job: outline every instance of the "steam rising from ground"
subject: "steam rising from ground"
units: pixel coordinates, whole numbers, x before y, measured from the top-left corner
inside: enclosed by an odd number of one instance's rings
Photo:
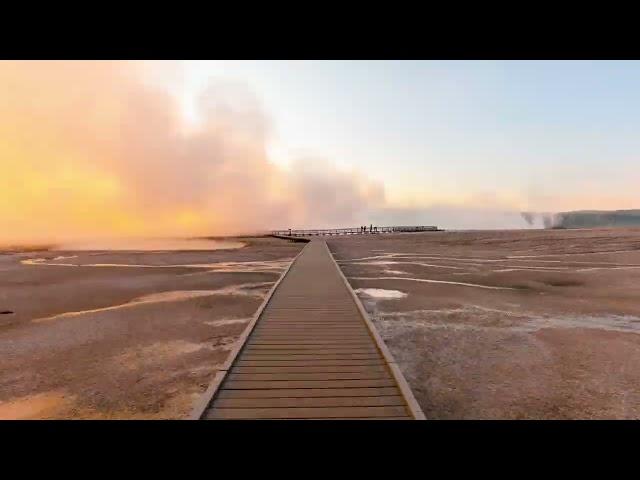
[[[630,210],[612,210],[608,211],[588,210],[551,213],[540,213],[522,212],[521,215],[530,226],[535,226],[540,223],[545,228],[589,228],[636,227],[640,226],[640,210],[634,209]]]
[[[274,164],[267,153],[273,129],[258,100],[243,85],[213,81],[200,95],[193,110],[200,123],[193,125],[186,121],[178,97],[169,93],[181,85],[178,64],[113,61],[29,62],[1,61],[0,66],[0,248],[18,244],[66,244],[86,241],[113,244],[126,237],[184,237],[252,233],[271,229],[349,227],[363,224],[386,225],[436,225],[449,229],[482,229],[563,226],[567,216],[523,212],[484,200],[462,205],[439,204],[403,207],[386,202],[383,185],[351,172],[341,171],[324,159],[301,158],[285,169]],[[158,86],[159,79],[173,81],[172,89]]]
[[[298,161],[287,172],[271,163],[266,151],[270,133],[269,121],[251,93],[234,85],[212,83],[199,99],[197,108],[201,123],[192,129],[185,124],[178,101],[162,88],[149,84],[149,65],[129,62],[11,62],[0,62],[0,243],[68,240],[81,238],[171,235],[175,236],[241,233],[274,228],[351,224],[367,206],[385,203],[382,186],[337,169],[323,161]]]
[[[556,227],[560,225],[562,220],[562,216],[560,214],[552,213],[524,212],[520,214],[529,226],[536,227],[552,228]]]

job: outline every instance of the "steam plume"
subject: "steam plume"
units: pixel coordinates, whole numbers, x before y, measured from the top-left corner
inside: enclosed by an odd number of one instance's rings
[[[521,214],[522,218],[526,221],[529,226],[533,226],[535,222],[535,213],[527,212],[521,212]]]
[[[146,81],[146,66],[131,62],[0,62],[0,243],[24,241],[54,241],[82,237],[152,235],[201,235],[249,232],[272,228],[351,224],[367,206],[384,202],[384,188],[352,173],[338,171],[325,161],[298,161],[287,171],[272,164],[266,152],[271,127],[256,98],[242,88],[213,82],[198,101],[197,110],[202,121],[194,130],[186,127],[177,100],[166,91]]]

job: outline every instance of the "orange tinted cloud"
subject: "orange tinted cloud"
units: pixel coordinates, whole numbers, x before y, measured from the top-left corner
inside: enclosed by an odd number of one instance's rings
[[[371,204],[385,201],[382,187],[321,162],[299,161],[289,172],[272,165],[266,153],[270,126],[257,101],[248,92],[222,84],[212,84],[197,102],[202,122],[195,130],[185,130],[179,106],[171,94],[144,81],[148,66],[132,62],[0,62],[0,242],[31,241],[52,241],[99,236],[200,235],[245,232],[282,227],[350,223]]]

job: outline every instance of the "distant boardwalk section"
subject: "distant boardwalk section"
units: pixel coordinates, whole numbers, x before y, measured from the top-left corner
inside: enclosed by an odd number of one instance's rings
[[[388,233],[414,232],[443,231],[436,226],[366,226],[362,227],[343,228],[331,229],[297,229],[275,230],[271,232],[271,235],[279,237],[305,237],[312,236],[335,235],[375,234]]]

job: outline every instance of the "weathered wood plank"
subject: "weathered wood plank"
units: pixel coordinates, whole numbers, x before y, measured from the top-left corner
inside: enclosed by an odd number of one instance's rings
[[[253,336],[252,340],[270,340],[293,339],[302,341],[312,339],[332,341],[333,340],[366,340],[370,341],[371,337],[361,334],[346,334],[341,336],[337,336],[333,334],[328,335],[326,334],[294,334],[296,333],[288,334],[266,334],[262,334]]]
[[[376,388],[369,387],[357,388],[312,388],[290,389],[271,389],[263,390],[249,389],[233,390],[223,389],[218,392],[217,399],[232,398],[303,398],[332,397],[385,396],[391,396],[398,395],[398,390],[394,387],[380,387]]]
[[[361,354],[378,355],[375,350],[367,348],[362,349],[350,348],[339,349],[335,348],[307,349],[286,349],[281,346],[279,350],[269,349],[263,349],[260,347],[251,347],[246,350],[248,354],[253,355],[310,355],[319,356],[342,355],[352,355]]]
[[[219,408],[256,408],[317,407],[361,406],[401,406],[405,405],[403,397],[398,395],[392,395],[388,396],[330,397],[278,398],[239,398],[219,399],[215,405]]]
[[[292,419],[300,419],[316,417],[327,418],[361,418],[384,417],[395,417],[405,415],[407,412],[404,406],[335,407],[312,407],[290,408],[220,408],[215,406],[206,413],[206,418],[215,419]]]
[[[256,327],[258,331],[262,329],[271,329],[314,330],[335,329],[335,331],[350,330],[359,330],[366,329],[366,327],[360,323],[341,321],[334,323],[308,323],[301,322],[279,323],[274,323],[266,322],[258,327]]]
[[[335,334],[321,333],[317,334],[311,333],[304,333],[306,334],[292,332],[286,333],[285,332],[274,335],[270,333],[261,333],[252,337],[249,341],[264,340],[296,339],[303,341],[311,339],[311,340],[324,341],[353,340],[365,342],[371,346],[371,337],[361,333],[353,334],[347,334],[340,336],[336,336]]]
[[[272,325],[266,324],[256,328],[256,332],[269,331],[280,332],[284,331],[289,332],[295,332],[320,331],[320,332],[327,331],[332,332],[335,334],[339,334],[353,332],[368,332],[365,326],[356,324],[348,325],[344,323],[333,325],[329,324],[321,325],[304,325],[298,324],[282,325],[284,324]]]
[[[286,338],[276,339],[266,339],[256,338],[249,341],[248,345],[253,346],[275,345],[298,346],[311,345],[320,347],[327,346],[331,347],[336,346],[344,347],[345,346],[370,346],[370,340],[366,339],[320,339],[316,340],[300,339],[290,339]]]
[[[362,354],[350,353],[319,353],[296,354],[288,353],[282,354],[271,352],[267,353],[256,353],[243,355],[242,359],[252,361],[269,361],[273,360],[280,361],[284,360],[288,361],[305,360],[309,361],[316,360],[370,360],[383,361],[382,356],[377,353],[366,353]]]
[[[230,373],[228,376],[228,382],[239,381],[286,381],[309,380],[348,380],[383,379],[391,379],[390,373],[386,371],[378,371],[364,372],[280,372],[258,373]]]
[[[362,418],[333,418],[329,419],[325,418],[309,418],[303,420],[315,420],[313,421],[322,420],[326,421],[328,420],[335,421],[333,420],[346,421],[344,420],[351,421],[384,421],[407,420],[413,420],[415,419],[407,415],[402,417],[384,417]]]
[[[374,387],[396,387],[395,381],[389,378],[389,379],[342,380],[302,380],[262,381],[256,380],[250,381],[227,379],[224,385],[224,389],[289,389],[322,388],[351,388]]]
[[[308,373],[336,373],[340,372],[345,373],[349,372],[372,373],[388,373],[388,368],[384,365],[376,365],[370,366],[364,365],[322,365],[318,366],[298,365],[297,364],[285,366],[280,365],[278,366],[269,365],[255,366],[244,366],[237,364],[229,373],[245,374],[256,373],[297,373],[301,372]]]
[[[324,350],[253,350],[248,353],[248,358],[254,358],[264,359],[268,356],[272,359],[278,356],[280,357],[285,356],[294,359],[337,359],[341,358],[350,359],[369,359],[373,358],[378,359],[383,359],[377,352],[371,350],[356,351],[349,349],[343,350],[328,349]]]
[[[236,366],[242,367],[278,366],[290,366],[303,367],[330,366],[386,366],[386,363],[380,359],[373,359],[363,359],[359,360],[347,359],[336,359],[294,360],[290,359],[282,360],[242,360],[236,363]]]
[[[252,343],[252,342],[247,345],[247,351],[263,351],[274,350],[301,351],[298,353],[304,353],[304,351],[325,351],[346,350],[347,352],[356,353],[364,351],[378,352],[374,345],[368,344],[363,344],[355,345],[352,347],[343,345],[327,343],[323,345],[314,344],[308,345],[299,344],[293,345],[282,346],[282,344],[268,345],[260,345]]]
[[[311,333],[316,333],[333,335],[337,336],[343,334],[359,334],[363,335],[368,333],[367,329],[361,325],[347,328],[343,327],[337,328],[330,325],[314,327],[291,326],[289,327],[262,326],[256,330],[256,334],[269,333],[279,334],[284,333],[304,334]]]

